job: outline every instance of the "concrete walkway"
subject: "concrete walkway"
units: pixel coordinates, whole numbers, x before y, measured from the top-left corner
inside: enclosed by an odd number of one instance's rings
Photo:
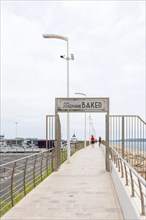
[[[103,220],[107,219],[114,220],[114,219],[119,220],[123,219],[123,217],[116,195],[110,174],[110,173],[105,171],[105,167],[104,154],[102,148],[96,144],[95,147],[89,146],[81,150],[74,154],[71,158],[71,163],[64,163],[57,172],[55,172],[52,174],[25,197],[14,207],[7,213],[2,217],[2,220],[17,220],[56,220],[99,220]]]

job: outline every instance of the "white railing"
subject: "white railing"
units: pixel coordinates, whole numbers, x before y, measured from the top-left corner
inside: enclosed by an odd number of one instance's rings
[[[139,214],[145,216],[146,214],[146,181],[130,166],[122,157],[113,147],[109,147],[110,151],[110,158],[114,163],[118,171],[119,173],[120,171],[121,176],[125,181],[125,187],[126,187],[130,186],[131,192],[130,196],[133,197],[137,198],[139,202],[140,206]]]
[[[109,145],[113,147],[136,171],[146,180],[146,122],[143,121],[139,116],[135,115],[110,115],[109,118]]]

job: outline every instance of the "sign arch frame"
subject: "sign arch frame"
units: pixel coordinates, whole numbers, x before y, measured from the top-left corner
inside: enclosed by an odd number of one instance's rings
[[[76,113],[74,112],[81,113],[89,112],[92,113],[106,113],[105,122],[106,131],[105,129],[106,145],[105,166],[107,171],[111,170],[109,168],[109,111],[110,101],[108,97],[93,97],[89,98],[85,97],[86,98],[55,98],[55,127],[57,128],[58,126],[58,122],[57,118],[59,117],[58,113]],[[55,134],[55,139],[57,140],[58,138],[57,129],[56,129]],[[67,147],[67,151],[69,147],[69,153],[70,151],[70,145]]]

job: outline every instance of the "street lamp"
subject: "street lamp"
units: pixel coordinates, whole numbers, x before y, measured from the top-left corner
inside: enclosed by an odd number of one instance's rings
[[[68,37],[62,36],[63,35],[51,34],[43,34],[43,38],[50,39],[48,38],[58,39],[66,41],[67,45],[67,55],[66,57],[62,55],[59,57],[66,59],[67,63],[67,99],[69,96],[69,60],[74,60],[74,57],[72,53],[71,55],[71,59],[69,56],[69,41]],[[69,113],[67,113],[67,162],[70,162],[70,122]]]
[[[84,131],[84,147],[86,147],[86,111],[85,113],[85,118]],[[86,94],[82,93],[74,93],[77,95],[82,95],[86,97]]]
[[[18,122],[15,122],[16,126],[16,147],[17,145],[17,128]]]

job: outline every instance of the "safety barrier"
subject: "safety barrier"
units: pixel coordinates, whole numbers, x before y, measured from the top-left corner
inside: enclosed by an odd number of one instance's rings
[[[130,196],[138,199],[140,205],[140,209],[139,211],[140,215],[146,215],[146,181],[130,166],[120,155],[113,147],[109,147],[110,151],[110,158],[114,163],[118,171],[121,174],[121,178],[124,178],[125,186],[126,187],[130,186],[131,192]]]
[[[30,191],[35,187],[46,177],[54,170],[55,161],[54,158],[54,149],[50,149],[44,152],[34,154],[30,156],[24,157],[20,159],[0,165],[0,211],[1,215],[5,213],[7,210],[13,206],[23,197]]]
[[[110,146],[112,146],[122,157],[123,158],[146,180],[146,122],[143,121],[139,116],[135,115],[110,115],[109,118],[109,132],[110,130],[109,138]]]
[[[0,216],[1,216],[5,213],[19,201],[42,181],[51,173],[57,168],[56,160],[55,155],[55,150],[56,149],[52,148],[51,149],[25,157],[0,165]],[[61,165],[67,158],[67,151],[65,146],[62,150],[61,148],[60,160],[59,158]],[[83,148],[83,144],[79,144],[71,151],[71,155],[72,155],[77,151]]]

